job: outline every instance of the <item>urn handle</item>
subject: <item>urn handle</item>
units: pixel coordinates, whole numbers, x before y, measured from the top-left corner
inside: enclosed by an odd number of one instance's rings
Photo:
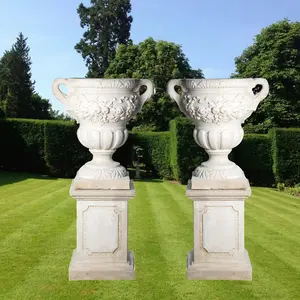
[[[136,87],[135,91],[138,92],[142,86],[146,86],[147,89],[146,90],[143,94],[140,95],[140,100],[141,98],[143,105],[155,92],[155,86],[153,82],[151,80],[147,79],[140,79],[137,88]]]
[[[54,95],[58,100],[64,104],[65,104],[65,100],[67,99],[67,94],[63,93],[60,89],[59,87],[61,84],[65,84],[67,86],[68,79],[62,79],[58,78],[60,79],[55,79],[52,86],[52,91]]]
[[[178,86],[182,89],[182,80],[180,79],[173,79],[169,81],[167,87],[167,91],[172,100],[176,101],[179,106],[181,97],[177,92],[176,93],[175,87]]]
[[[260,102],[268,96],[269,90],[269,85],[267,80],[263,78],[255,78],[251,84],[252,92],[254,94],[254,98],[253,98],[256,105],[255,109]]]

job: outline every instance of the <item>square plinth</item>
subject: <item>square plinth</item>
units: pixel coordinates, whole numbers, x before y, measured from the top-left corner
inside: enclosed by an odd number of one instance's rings
[[[186,278],[189,280],[235,280],[252,281],[252,268],[248,253],[245,249],[243,260],[237,262],[233,260],[209,262],[204,262],[194,263],[194,248],[188,254],[187,261],[187,265]]]
[[[127,263],[106,262],[95,257],[82,256],[74,250],[73,254],[69,268],[69,281],[94,280],[135,280],[134,256],[132,252],[128,250]]]
[[[194,248],[189,252],[187,260],[187,279],[198,280],[252,280],[252,268],[248,253],[244,246],[244,200],[251,195],[251,189],[248,180],[243,180],[225,180],[214,183],[206,180],[199,180],[199,184],[198,189],[191,189],[192,183],[190,180],[185,194],[193,201],[194,219]]]
[[[134,264],[134,257],[132,252],[128,250],[128,201],[135,196],[134,184],[130,180],[130,189],[79,189],[73,180],[70,190],[70,194],[77,202],[77,220],[76,225],[77,239],[77,245],[72,257],[69,268],[69,280],[131,280],[135,279]]]

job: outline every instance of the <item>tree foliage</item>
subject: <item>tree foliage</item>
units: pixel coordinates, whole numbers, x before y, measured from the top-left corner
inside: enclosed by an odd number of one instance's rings
[[[31,60],[29,54],[29,48],[27,44],[27,39],[20,32],[16,42],[9,51],[6,51],[0,61],[0,105],[7,116],[12,117],[28,117],[30,114],[30,104],[31,98],[34,92],[34,83],[31,79]]]
[[[155,83],[156,93],[144,106],[141,112],[130,122],[129,127],[138,126],[145,128],[159,131],[168,129],[170,120],[181,114],[176,103],[172,102],[166,92],[166,87],[169,80],[173,78],[203,78],[203,74],[201,70],[193,70],[190,65],[180,46],[174,43],[163,41],[156,41],[152,38],[148,38],[139,44],[119,45],[115,58],[110,64],[108,69],[106,70],[105,77],[110,78],[149,78]]]
[[[263,101],[256,112],[250,117],[246,126],[253,129],[257,128],[262,132],[271,127],[300,127],[300,22],[291,22],[286,19],[265,28],[255,37],[254,44],[247,48],[240,56],[235,59],[236,71],[232,77],[262,77],[268,80],[270,87],[270,93],[267,99]]]
[[[10,50],[6,51],[5,52],[0,60],[0,118],[6,117],[11,118],[21,118],[44,119],[54,119],[58,118],[62,119],[58,113],[52,110],[52,106],[48,99],[42,98],[35,90],[34,86],[35,82],[30,78],[32,77],[31,70],[31,59],[29,54],[30,50],[29,46],[27,44],[27,40],[22,33],[20,33],[15,43]]]
[[[130,33],[132,18],[129,14],[131,11],[131,5],[130,0],[91,0],[91,4],[88,8],[81,3],[77,10],[81,21],[80,23],[81,27],[86,29],[81,40],[75,45],[75,49],[80,53],[85,61],[88,68],[88,72],[87,77],[103,77],[106,69],[108,68],[110,61],[114,58],[116,50],[118,44],[127,44],[130,37]]]

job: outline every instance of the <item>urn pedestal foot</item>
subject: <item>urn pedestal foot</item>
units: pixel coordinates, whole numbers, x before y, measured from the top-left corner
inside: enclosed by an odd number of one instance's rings
[[[186,279],[203,280],[252,280],[252,268],[248,253],[244,246],[244,200],[251,195],[250,185],[247,179],[241,180],[226,180],[217,187],[216,183],[213,181],[197,179],[199,182],[195,184],[198,189],[192,188],[191,180],[188,185],[186,195],[193,201],[194,217],[194,248],[188,253]]]
[[[76,181],[73,180],[70,190],[70,196],[77,200],[77,244],[72,257],[69,268],[69,280],[131,280],[135,278],[134,257],[133,253],[128,250],[128,201],[136,195],[132,180],[130,183],[130,189],[109,189],[105,190],[101,189],[75,189]]]

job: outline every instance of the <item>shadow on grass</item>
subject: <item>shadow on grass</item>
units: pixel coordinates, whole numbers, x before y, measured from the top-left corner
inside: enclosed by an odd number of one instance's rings
[[[2,186],[12,184],[23,181],[28,179],[32,179],[51,180],[55,180],[59,178],[50,177],[46,175],[37,174],[31,173],[15,172],[11,171],[6,171],[0,170],[0,186]]]

